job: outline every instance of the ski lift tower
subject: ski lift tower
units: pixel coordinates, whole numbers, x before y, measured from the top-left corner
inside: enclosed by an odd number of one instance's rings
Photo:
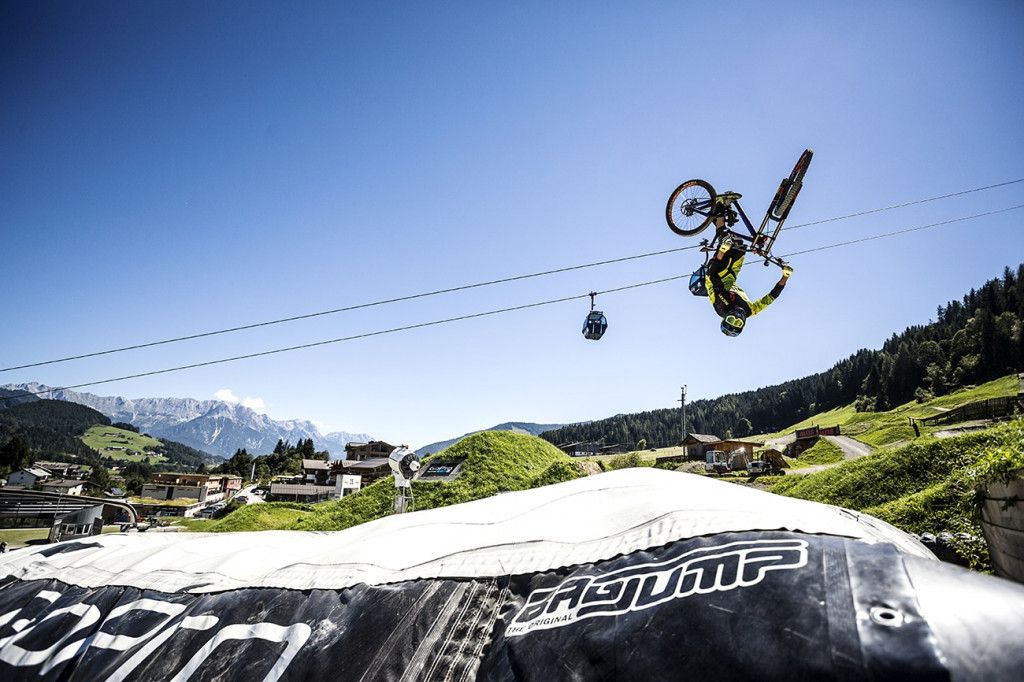
[[[392,471],[396,490],[394,504],[394,513],[402,513],[415,510],[415,504],[411,484],[412,479],[416,471],[421,467],[415,452],[403,445],[394,449],[389,457],[389,465]]]

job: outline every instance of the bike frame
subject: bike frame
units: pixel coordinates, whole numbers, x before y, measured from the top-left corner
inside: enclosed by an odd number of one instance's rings
[[[715,238],[710,242],[706,240],[701,241],[702,251],[715,251],[724,238],[729,237],[741,241],[750,240],[752,251],[763,258],[766,266],[771,262],[781,267],[783,263],[781,258],[771,255],[771,249],[775,244],[779,232],[782,228],[782,221],[773,219],[771,215],[774,203],[768,209],[758,228],[754,230],[754,225],[740,204],[738,199],[725,204],[717,213],[725,215],[725,225],[715,233]],[[737,223],[737,216],[746,228],[746,233],[736,231],[731,227]],[[768,223],[775,221],[775,228],[770,230]]]
[[[706,253],[716,251],[719,243],[727,236],[742,241],[748,240],[751,242],[752,251],[763,258],[765,267],[770,263],[781,266],[785,263],[781,258],[771,255],[771,249],[781,229],[783,221],[774,219],[771,214],[776,202],[767,211],[760,225],[756,230],[737,199],[726,202],[718,207],[714,206],[714,200],[700,203],[693,207],[694,212],[713,218],[726,217],[726,226],[718,229],[714,238],[710,241],[706,239],[701,242],[701,250]],[[740,220],[746,228],[747,234],[730,229]],[[773,220],[777,225],[770,231],[769,224]],[[707,212],[699,209],[708,208]]]
[[[701,250],[707,254],[716,250],[725,237],[733,237],[738,246],[745,247],[745,240],[750,239],[750,250],[764,259],[764,265],[773,264],[784,266],[785,262],[780,258],[771,254],[771,250],[802,187],[802,181],[813,156],[813,150],[809,148],[803,152],[789,177],[782,180],[760,226],[756,230],[739,203],[740,194],[733,192],[719,194],[706,201],[687,203],[683,214],[690,216],[696,213],[712,220],[723,217],[726,225],[716,230],[714,239],[701,241]],[[740,219],[746,228],[747,234],[732,229]],[[714,189],[705,181],[695,181],[714,194]],[[671,228],[679,233],[667,211],[666,214]],[[696,232],[707,226],[706,221]],[[775,222],[774,228],[769,226],[769,222]],[[683,189],[682,184],[677,190]]]

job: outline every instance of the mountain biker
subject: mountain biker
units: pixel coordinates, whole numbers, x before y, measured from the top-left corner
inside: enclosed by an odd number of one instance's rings
[[[731,337],[737,336],[743,331],[747,318],[761,312],[780,296],[793,270],[787,263],[782,266],[782,276],[771,291],[755,301],[751,302],[743,290],[735,284],[743,264],[746,248],[727,237],[722,242],[717,252],[707,265],[705,280],[708,298],[715,310],[722,319],[721,331]],[[716,229],[722,229],[725,224],[725,217],[719,217],[715,219]]]

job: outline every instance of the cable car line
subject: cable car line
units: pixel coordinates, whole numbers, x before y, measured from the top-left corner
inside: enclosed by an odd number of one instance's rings
[[[52,393],[57,391],[74,389],[157,375],[305,349],[349,341],[478,318],[587,298],[602,294],[619,292],[687,278],[689,273],[614,288],[488,311],[354,335],[230,357],[93,381],[40,391],[28,391],[13,395],[0,397],[0,401]],[[915,227],[818,247],[788,254],[786,257],[822,251],[863,242],[891,237],[950,224],[1007,212],[1024,208],[1024,203],[1014,206]]]
[[[699,245],[681,247],[559,268],[533,273],[503,278],[387,299],[305,314],[172,338],[37,362],[2,368],[0,372],[4,372],[36,367],[162,345],[290,322],[422,298],[533,278],[672,253],[696,249]]]
[[[893,205],[815,221],[783,227],[783,231],[805,227],[857,217],[940,200],[1024,182],[1024,178],[1020,178],[987,186],[960,191],[938,196]]]
[[[567,272],[696,249],[700,245],[691,245],[628,256],[513,276],[364,303],[215,330],[74,355],[53,359],[0,368],[0,373],[37,367],[152,347],[275,325],[428,297]],[[942,195],[786,227],[782,230],[789,230],[852,218],[973,193],[1024,182],[1024,177],[1003,182]]]
[[[978,218],[1007,212],[1024,208],[1024,204],[1018,205],[968,216],[961,217],[920,226],[885,233],[809,249],[789,253],[782,257],[787,258],[792,256],[801,255],[834,248],[895,236]]]
[[[587,298],[593,294],[586,293],[516,306],[387,329],[264,351],[133,374],[112,378],[93,381],[39,391],[29,391],[7,396],[0,396],[0,401],[47,394],[56,392],[157,375],[277,354],[388,334],[500,314]],[[688,274],[668,277],[609,289],[593,293],[594,295],[619,292],[687,278]]]

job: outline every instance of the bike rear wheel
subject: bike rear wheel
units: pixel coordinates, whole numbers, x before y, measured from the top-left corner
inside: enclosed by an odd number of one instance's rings
[[[693,179],[685,182],[678,186],[670,195],[666,208],[666,218],[668,225],[673,232],[682,236],[691,236],[697,234],[706,228],[712,221],[711,213],[716,195],[714,188],[708,182],[698,179]]]

